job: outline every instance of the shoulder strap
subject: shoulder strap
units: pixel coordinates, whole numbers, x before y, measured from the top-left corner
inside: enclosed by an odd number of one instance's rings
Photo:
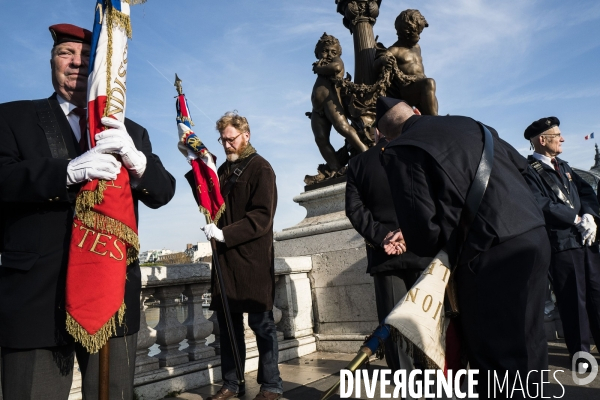
[[[449,238],[448,245],[453,248],[457,249],[455,259],[451,261],[451,265],[455,268],[460,259],[465,242],[472,224],[478,212],[478,210],[488,185],[493,165],[494,147],[492,134],[484,125],[477,121],[483,131],[484,139],[484,143],[482,155],[473,181],[470,186],[465,199],[465,203],[461,213],[458,225]]]
[[[242,174],[249,164],[255,157],[258,154],[256,153],[251,154],[239,163],[234,170],[229,176],[227,182],[222,186],[221,194],[223,198],[227,196],[235,184],[237,180]]]
[[[40,99],[32,101],[36,110],[40,124],[45,133],[48,144],[53,158],[64,159],[68,159],[69,157],[65,142],[60,130],[56,117],[48,99]]]
[[[531,165],[544,181],[551,189],[561,202],[567,205],[571,208],[574,208],[573,204],[565,194],[558,184],[554,181],[548,172],[546,171],[538,160],[533,161],[529,161]]]

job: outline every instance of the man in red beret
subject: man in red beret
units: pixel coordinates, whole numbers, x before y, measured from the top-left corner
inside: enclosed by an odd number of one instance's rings
[[[124,126],[113,129],[110,138],[97,140],[97,146],[90,150],[86,140],[87,92],[91,37],[91,31],[69,24],[60,24],[49,27],[54,43],[51,54],[52,84],[55,92],[51,97],[39,100],[0,103],[0,317],[1,379],[3,400],[49,399],[66,400],[70,393],[75,353],[82,373],[82,391],[85,399],[96,399],[98,392],[98,354],[91,355],[66,332],[65,287],[68,254],[76,196],[82,183],[92,179],[113,180],[120,171],[121,163],[110,153],[118,153],[131,178],[133,202],[137,217],[138,199],[151,208],[157,208],[167,203],[174,195],[175,180],[164,168],[158,157],[153,154],[147,130],[127,118]],[[124,322],[110,342],[110,397],[116,399],[132,399],[140,304],[141,274],[138,261],[128,265],[125,292],[126,311]]]
[[[543,211],[552,250],[550,274],[559,312],[562,322],[567,347],[573,365],[584,360],[575,355],[581,351],[590,353],[590,330],[596,344],[600,344],[600,257],[596,232],[600,218],[598,212],[600,206],[593,188],[572,170],[568,164],[557,156],[562,153],[563,136],[559,127],[560,121],[555,117],[545,117],[534,122],[524,131],[524,136],[532,145],[535,151],[528,158],[530,165],[526,179],[536,199]]]

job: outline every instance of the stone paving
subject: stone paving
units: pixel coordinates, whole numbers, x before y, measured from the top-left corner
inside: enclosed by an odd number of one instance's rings
[[[335,353],[317,352],[280,364],[280,369],[284,383],[284,399],[291,400],[319,400],[323,392],[333,385],[338,378],[337,372],[344,367],[355,355]],[[584,386],[578,386],[574,384],[569,363],[568,353],[562,341],[549,342],[550,383],[544,390],[544,398],[561,398],[565,400],[596,400],[600,398],[600,374],[591,384]],[[204,400],[209,396],[217,392],[221,385],[218,383],[165,398],[169,400]],[[246,374],[246,394],[239,400],[252,400],[259,390],[256,380],[256,372]],[[385,362],[379,360],[372,363],[369,369],[386,368]],[[560,384],[553,379],[555,370]],[[337,394],[331,398],[335,400],[341,399]],[[380,399],[377,387],[375,399]],[[363,390],[363,395],[360,399],[367,399]],[[597,352],[593,353],[598,361]],[[359,399],[354,397],[350,399]]]

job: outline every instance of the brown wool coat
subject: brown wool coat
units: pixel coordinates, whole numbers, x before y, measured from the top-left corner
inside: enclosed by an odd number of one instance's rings
[[[274,267],[273,222],[277,201],[276,177],[271,165],[258,154],[250,162],[225,199],[226,208],[217,225],[223,230],[225,243],[217,243],[218,252],[231,312],[262,312],[272,310],[274,297]],[[213,267],[211,310],[222,310],[220,291],[216,282]],[[228,177],[224,176],[225,164],[218,169],[222,188]]]

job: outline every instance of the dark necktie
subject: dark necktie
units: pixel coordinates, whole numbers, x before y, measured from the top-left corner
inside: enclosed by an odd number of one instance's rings
[[[556,159],[557,158],[552,158],[551,161],[554,167],[554,168],[558,173],[560,176],[560,171],[558,163]]]
[[[81,137],[80,135],[79,145],[81,153],[83,153],[88,150],[87,126],[87,114],[86,109],[77,107],[72,110],[72,112],[79,117],[79,122]]]

